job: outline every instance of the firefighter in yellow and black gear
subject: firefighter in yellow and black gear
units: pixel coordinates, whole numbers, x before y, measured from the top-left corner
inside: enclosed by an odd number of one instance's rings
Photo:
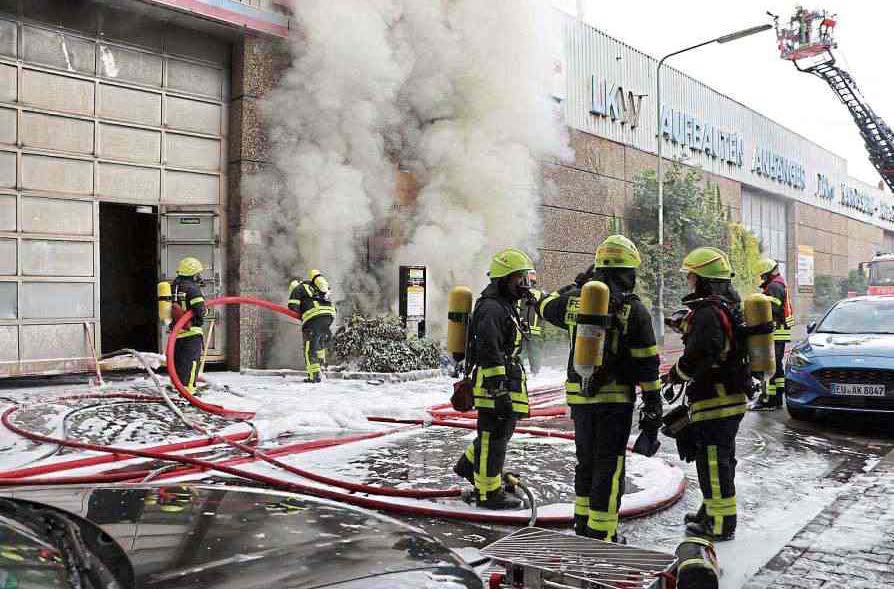
[[[527,304],[530,299],[519,300],[519,314],[523,321],[523,327],[526,327],[526,340],[524,348],[527,356],[530,369],[532,375],[536,375],[540,369],[544,342],[543,327],[541,323],[542,319],[537,312],[536,305]],[[529,281],[531,285],[531,293],[537,293],[535,297],[539,298],[539,291],[537,291],[537,280],[536,271],[529,272]]]
[[[299,314],[302,324],[305,367],[307,374],[306,383],[321,383],[321,370],[326,361],[327,348],[332,336],[331,329],[336,313],[335,305],[331,300],[329,283],[319,270],[313,269],[308,272],[308,279],[304,281],[293,280],[289,287],[288,308]]]
[[[533,271],[533,263],[526,253],[513,247],[498,253],[493,257],[488,274],[491,282],[482,292],[474,307],[469,326],[469,340],[467,360],[472,369],[474,405],[478,413],[476,438],[467,448],[454,467],[454,472],[474,484],[474,494],[477,505],[491,509],[513,509],[521,506],[521,501],[503,488],[503,469],[508,443],[514,432],[517,420],[529,414],[525,372],[521,360],[524,336],[517,302],[530,296],[529,272]]]
[[[715,248],[703,247],[694,250],[685,257],[681,271],[686,273],[691,293],[682,300],[690,311],[682,323],[684,352],[665,377],[672,384],[685,384],[691,424],[686,429],[686,435],[677,439],[681,456],[686,460],[695,460],[703,502],[698,512],[686,514],[687,532],[721,541],[733,538],[737,521],[737,504],[735,484],[735,442],[740,423],[747,408],[747,394],[750,389],[751,375],[746,352],[735,336],[735,326],[743,324],[739,296],[731,284],[732,268],[725,253]]]
[[[204,269],[200,261],[194,257],[185,257],[179,263],[176,271],[177,277],[172,281],[171,290],[173,306],[172,325],[188,310],[193,311],[193,316],[178,335],[175,344],[175,369],[180,380],[190,393],[194,391],[200,363],[204,348],[204,336],[202,327],[206,310],[204,297],[201,287],[201,273]]]
[[[752,406],[752,410],[773,410],[782,406],[785,388],[784,360],[786,344],[791,341],[791,331],[794,325],[794,318],[786,284],[784,279],[781,275],[778,262],[769,258],[765,258],[760,261],[761,290],[771,301],[774,324],[773,338],[774,342],[776,367],[771,379],[767,384],[766,396],[762,396]]]
[[[640,254],[634,244],[623,235],[611,235],[596,250],[595,265],[579,276],[576,281],[544,297],[539,303],[539,312],[546,321],[569,331],[572,343],[567,369],[566,396],[574,423],[577,461],[575,473],[575,534],[611,541],[618,541],[618,516],[624,488],[626,448],[632,425],[636,385],[641,388],[644,407],[639,426],[656,440],[661,421],[661,408],[658,349],[649,311],[635,294],[636,270],[641,264]],[[591,279],[601,281],[610,288],[609,319],[602,365],[589,379],[585,388],[581,377],[574,369],[574,346],[577,328],[577,314],[582,286]]]

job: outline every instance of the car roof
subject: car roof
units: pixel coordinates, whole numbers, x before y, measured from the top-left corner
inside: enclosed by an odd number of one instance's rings
[[[894,300],[894,294],[890,295],[884,294],[886,295],[866,295],[846,298],[840,300],[836,302],[836,304],[848,301],[890,301]]]

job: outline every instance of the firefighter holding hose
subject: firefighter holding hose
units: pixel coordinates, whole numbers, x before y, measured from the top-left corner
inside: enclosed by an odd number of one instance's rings
[[[566,396],[574,423],[577,461],[575,472],[575,534],[610,541],[619,541],[618,530],[619,510],[624,487],[626,446],[631,430],[637,384],[642,391],[643,407],[640,416],[640,428],[644,435],[637,442],[636,451],[652,456],[657,449],[657,433],[661,424],[662,404],[659,392],[659,355],[649,312],[635,294],[636,270],[641,264],[640,254],[633,242],[621,235],[611,235],[599,245],[595,254],[595,265],[580,275],[575,282],[543,298],[538,305],[540,314],[552,324],[568,330],[573,343],[569,358],[566,384]],[[602,365],[586,379],[578,372],[576,365],[576,342],[581,316],[582,290],[593,282],[598,281],[609,288]]]
[[[493,257],[488,274],[491,282],[482,292],[475,305],[469,323],[467,364],[472,367],[471,375],[474,406],[477,410],[477,436],[457,462],[453,470],[474,485],[474,494],[477,505],[489,509],[514,509],[521,507],[521,500],[507,492],[503,487],[503,469],[508,443],[514,432],[517,420],[529,414],[525,372],[521,359],[524,336],[517,302],[529,297],[531,286],[529,275],[534,269],[530,256],[518,249],[510,248],[498,253]]]
[[[302,331],[305,365],[307,373],[306,383],[320,383],[322,367],[326,361],[327,348],[332,336],[331,329],[337,310],[331,300],[329,283],[318,269],[311,269],[308,274],[308,279],[304,281],[293,280],[289,286],[288,308],[299,314],[302,324]]]
[[[206,308],[204,295],[201,289],[202,278],[200,273],[204,270],[202,263],[196,257],[185,257],[179,263],[176,271],[177,277],[171,282],[171,326],[188,310],[193,311],[193,316],[178,335],[175,344],[175,366],[177,375],[184,386],[190,393],[194,392],[200,363],[204,347],[204,338],[203,327]]]

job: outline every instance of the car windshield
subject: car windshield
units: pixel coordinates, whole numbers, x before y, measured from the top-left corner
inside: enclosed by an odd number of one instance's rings
[[[894,334],[894,299],[888,300],[864,300],[846,300],[837,304],[822,321],[816,331],[820,333],[859,334]]]
[[[894,260],[874,261],[871,266],[870,283],[874,285],[890,285],[894,284]]]

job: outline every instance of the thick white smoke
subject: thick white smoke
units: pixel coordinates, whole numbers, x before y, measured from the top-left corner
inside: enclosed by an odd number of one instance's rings
[[[397,263],[424,264],[429,267],[429,314],[433,323],[444,315],[442,300],[451,286],[460,282],[476,288],[484,284],[488,260],[495,250],[512,244],[535,254],[540,232],[540,160],[568,157],[567,140],[549,95],[557,35],[552,32],[553,11],[545,0],[301,0],[293,6],[301,33],[290,40],[293,64],[262,108],[272,145],[275,174],[255,178],[267,186],[277,186],[268,214],[259,221],[274,263],[265,268],[269,279],[283,285],[293,276],[316,266],[326,273],[339,299],[372,298],[379,309],[392,307]],[[403,222],[404,244],[393,254],[390,267],[366,268],[366,239],[387,224],[393,214],[395,173],[398,166],[413,172],[420,190],[414,211]]]
[[[418,134],[404,156],[422,181],[412,236],[395,256],[399,263],[425,263],[434,283],[430,299],[436,319],[442,319],[445,294],[454,283],[480,287],[486,280],[488,261],[495,251],[508,246],[520,247],[534,256],[540,239],[541,160],[570,157],[563,125],[554,116],[555,109],[550,93],[555,52],[553,44],[561,41],[552,28],[553,11],[547,3],[534,0],[459,0],[442,4],[440,16],[428,3],[409,2],[405,9],[409,26],[421,24],[426,35],[415,35],[417,57],[411,77],[404,89],[409,103],[422,121]],[[430,33],[444,50],[434,50],[425,39]]]

